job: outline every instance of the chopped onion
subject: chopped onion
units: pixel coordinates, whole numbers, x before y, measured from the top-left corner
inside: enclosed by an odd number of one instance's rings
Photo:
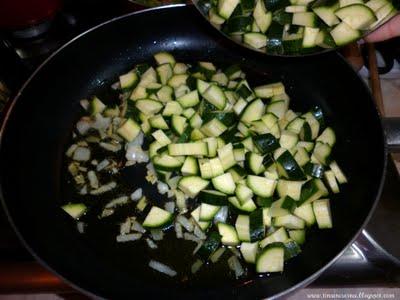
[[[153,240],[158,241],[162,240],[164,236],[164,234],[162,230],[158,229],[154,229],[150,231],[151,235],[153,239]]]
[[[131,230],[133,230],[141,233],[145,233],[146,231],[139,222],[134,219],[132,219],[131,222],[132,223],[131,226]]]
[[[84,147],[77,147],[73,154],[73,160],[78,161],[88,161],[90,158],[91,153],[89,149]]]
[[[201,227],[195,226],[194,229],[193,233],[200,239],[205,240],[207,237],[204,233],[200,228]]]
[[[175,224],[175,228],[176,236],[178,239],[183,238],[182,224],[181,226],[181,224],[176,222]]]
[[[94,158],[91,162],[91,163],[93,166],[97,166],[98,165],[98,161],[95,159]]]
[[[84,223],[80,221],[78,222],[77,223],[77,229],[79,233],[83,234],[85,229],[85,223]]]
[[[231,256],[228,260],[228,262],[229,268],[235,272],[235,277],[238,278],[244,274],[245,272],[245,271],[239,261],[237,257],[235,256]]]
[[[191,269],[192,274],[193,274],[197,273],[199,269],[200,269],[203,264],[203,262],[199,259],[198,258],[192,266]]]
[[[186,233],[183,234],[183,236],[185,240],[197,242],[197,243],[201,241],[198,237],[192,234],[186,232]]]
[[[85,141],[89,143],[93,143],[97,144],[101,141],[99,137],[94,136],[90,135],[92,136],[87,136],[85,139]]]
[[[196,247],[193,251],[193,255],[195,255],[201,247],[203,244],[203,242],[201,241],[199,242],[198,243]]]
[[[150,238],[146,238],[146,242],[150,249],[157,249],[158,247],[156,243],[152,240]]]
[[[188,232],[192,232],[194,230],[194,226],[193,223],[192,223],[185,217],[181,215],[179,215],[176,219],[176,221],[180,223]]]
[[[119,242],[123,242],[134,241],[139,240],[142,236],[142,234],[140,233],[131,233],[133,234],[128,234],[120,235],[116,236],[116,241]]]
[[[127,234],[130,232],[131,222],[130,218],[127,218],[125,222],[120,225],[120,235]]]
[[[75,176],[74,179],[77,185],[81,185],[85,183],[85,179],[83,175],[82,174],[78,174],[80,175]]]
[[[68,157],[71,157],[75,151],[78,147],[76,144],[73,144],[67,149],[66,154]]]
[[[95,118],[95,122],[92,125],[93,128],[98,130],[100,131],[104,131],[110,126],[111,122],[111,118],[107,117],[104,117],[100,114],[96,114]]]
[[[103,210],[100,216],[100,218],[102,218],[110,216],[114,213],[114,209],[111,209],[107,208]]]
[[[157,188],[159,193],[162,194],[164,194],[168,192],[168,185],[160,181],[157,184]]]
[[[110,182],[109,183],[99,187],[98,189],[90,191],[90,194],[95,195],[101,194],[109,191],[113,189],[117,186],[116,182],[112,182],[114,181]]]
[[[116,81],[118,82],[113,83],[111,86],[111,87],[113,90],[117,90],[120,89],[121,85],[120,87],[120,82]]]
[[[138,146],[142,146],[144,140],[144,136],[142,131],[140,131],[140,132],[136,138],[132,141],[128,143],[125,145],[125,149],[129,149],[131,147]]]
[[[169,266],[163,264],[159,262],[154,260],[150,260],[149,264],[149,268],[150,267],[155,270],[159,272],[163,273],[169,276],[173,277],[177,275],[177,272],[169,267]]]
[[[224,253],[226,248],[222,247],[218,249],[210,256],[210,260],[214,263],[216,263],[221,257]]]
[[[149,160],[148,154],[142,150],[143,149],[139,146],[130,146],[127,150],[125,156],[127,160],[134,161],[140,163],[148,162]]]
[[[170,187],[170,189],[176,190],[178,185],[178,182],[181,178],[181,176],[176,176],[172,178],[171,177],[168,181],[167,179],[167,182]]]
[[[226,206],[224,206],[220,208],[220,209],[217,213],[214,218],[214,223],[216,224],[221,222],[222,223],[226,223],[226,222],[228,215],[228,207]]]
[[[72,176],[74,176],[78,175],[79,171],[79,164],[75,162],[73,162],[69,164],[68,169],[68,170]]]
[[[92,125],[92,121],[88,118],[84,118],[86,117],[83,118],[77,122],[76,126],[77,130],[80,135],[86,135],[89,130],[90,130]]]
[[[80,191],[79,192],[80,195],[86,195],[88,193],[87,189],[87,185],[84,185]]]
[[[97,177],[94,171],[89,171],[87,174],[89,181],[91,187],[95,189],[97,189],[99,186],[99,182]]]
[[[234,247],[229,247],[229,249],[235,256],[240,257],[241,256],[239,251]]]
[[[171,213],[174,213],[175,207],[175,202],[171,201],[167,202],[166,202],[164,206],[165,210]]]
[[[110,161],[106,159],[104,159],[104,160],[97,164],[96,169],[97,171],[101,171],[105,168],[110,164]]]
[[[82,140],[81,140],[77,142],[77,145],[83,147],[88,147],[88,143],[86,141]]]
[[[132,193],[130,197],[132,199],[130,200],[137,201],[141,198],[143,194],[142,192],[142,188],[138,188],[140,189],[137,189]]]
[[[85,167],[80,166],[78,167],[79,171],[83,172],[87,172],[87,168]]]
[[[127,196],[121,196],[123,197],[119,197],[115,199],[106,204],[105,208],[114,208],[118,206],[123,205],[127,203],[129,199]]]
[[[146,168],[148,172],[153,174],[156,175],[156,172],[154,167],[152,163],[151,162],[147,164],[146,167]]]
[[[115,152],[117,152],[121,150],[122,146],[119,144],[114,144],[102,142],[98,145],[104,149],[108,151]]]
[[[183,213],[187,211],[186,198],[185,199],[184,193],[178,190],[174,190],[174,194],[176,199],[177,208],[178,207],[181,213]]]
[[[83,108],[86,110],[88,110],[90,104],[88,100],[86,99],[82,99],[80,102],[80,104],[82,107]]]

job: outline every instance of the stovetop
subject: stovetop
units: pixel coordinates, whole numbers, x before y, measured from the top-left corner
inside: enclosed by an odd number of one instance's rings
[[[315,281],[311,285],[311,287],[330,286],[378,286],[383,287],[400,286],[400,244],[396,239],[400,234],[400,200],[397,195],[400,195],[400,184],[399,176],[392,160],[389,159],[385,184],[381,198],[375,211],[367,227],[351,246],[344,252],[342,256]],[[49,30],[39,36],[26,39],[15,39],[11,33],[0,33],[0,81],[4,81],[14,94],[24,81],[43,60],[61,45],[73,37],[93,26],[113,17],[132,11],[144,8],[125,0],[114,0],[110,6],[110,2],[98,0],[87,0],[83,1],[66,1],[63,11],[49,23]],[[6,220],[4,214],[0,209],[0,262],[29,262],[33,260],[31,256],[21,245]]]

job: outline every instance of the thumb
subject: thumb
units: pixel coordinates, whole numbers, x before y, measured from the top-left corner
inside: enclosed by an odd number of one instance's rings
[[[363,39],[367,42],[377,42],[387,40],[396,37],[400,36],[400,15],[397,15],[379,28],[368,35]]]

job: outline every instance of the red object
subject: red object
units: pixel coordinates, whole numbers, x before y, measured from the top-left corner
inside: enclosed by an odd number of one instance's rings
[[[50,19],[61,9],[62,0],[0,0],[0,29],[23,29],[34,25]]]
[[[68,293],[75,292],[71,287],[56,276],[35,262],[13,263],[2,262],[0,265],[0,294],[30,293]]]

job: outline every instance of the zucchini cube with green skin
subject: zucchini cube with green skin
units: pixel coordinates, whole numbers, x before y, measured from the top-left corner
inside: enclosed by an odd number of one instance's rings
[[[200,228],[202,231],[206,231],[208,227],[209,227],[211,222],[206,222],[200,221],[200,206],[191,212],[191,215],[194,220]]]
[[[212,221],[215,215],[217,214],[221,207],[219,206],[203,203],[200,206],[200,221]]]
[[[219,233],[221,236],[221,241],[224,245],[231,246],[235,246],[239,244],[240,242],[236,231],[234,227],[228,224],[222,223],[218,223],[217,225]]]
[[[202,95],[205,99],[216,107],[220,110],[224,110],[226,103],[226,97],[223,91],[219,86],[212,84],[204,91]]]
[[[218,248],[221,242],[221,235],[217,232],[214,231],[210,233],[208,237],[200,248],[197,253],[198,257],[199,255],[203,261],[207,261],[212,253],[214,253]]]
[[[93,116],[94,116],[99,113],[101,113],[106,109],[106,105],[98,98],[94,96],[90,103],[89,110],[90,114]]]
[[[298,245],[300,245],[304,244],[305,240],[305,230],[290,230],[289,233],[290,239],[294,240]]]
[[[240,252],[241,252],[244,259],[247,263],[252,263],[253,265],[256,261],[256,259],[259,247],[258,242],[251,243],[247,242],[242,242],[240,246]]]
[[[167,63],[171,65],[172,66],[174,66],[176,63],[175,59],[170,53],[166,52],[159,52],[154,55],[154,59],[155,59],[158,65],[162,65]]]
[[[311,203],[307,203],[297,207],[294,211],[293,214],[302,219],[305,221],[307,226],[312,226],[316,221]]]
[[[87,210],[87,208],[85,204],[81,203],[70,203],[61,207],[65,212],[73,218],[75,219],[79,219]]]
[[[131,119],[128,119],[118,128],[117,133],[121,136],[127,141],[130,142],[134,140],[137,137],[141,130],[141,128],[136,122]]]
[[[314,214],[316,218],[318,226],[321,229],[328,229],[333,227],[331,214],[330,205],[329,199],[319,199],[321,200],[317,200],[312,203]]]
[[[253,191],[245,185],[243,184],[238,184],[236,187],[235,193],[241,204],[244,205],[249,199],[250,201],[253,196]]]
[[[183,108],[187,108],[195,106],[200,102],[197,90],[195,90],[178,98],[177,100]]]
[[[237,220],[236,218],[235,226],[238,236],[239,240],[242,241],[246,242],[250,242],[251,238],[250,233],[250,219],[248,215],[238,215]]]
[[[344,22],[348,24],[352,28],[358,30],[364,30],[368,29],[370,25],[377,21],[377,17],[375,15],[373,10],[361,2],[362,4],[358,3],[352,4],[341,8],[335,11],[336,16],[340,18]]]
[[[218,14],[225,19],[229,19],[236,7],[239,3],[241,1],[237,0],[219,0],[218,3]]]
[[[248,175],[246,182],[248,187],[253,190],[253,193],[258,196],[263,197],[269,197],[273,195],[277,182],[274,180],[259,176],[252,175]]]
[[[139,79],[137,74],[134,72],[129,72],[120,76],[119,75],[119,79],[120,85],[122,90],[128,90],[134,87],[136,83],[137,83]]]
[[[140,111],[146,115],[153,115],[158,113],[163,108],[163,104],[162,103],[155,100],[147,99],[136,100],[136,106]]]
[[[162,228],[168,225],[172,222],[173,218],[173,214],[167,211],[155,206],[153,206],[150,210],[145,219],[142,225],[146,228]]]
[[[262,250],[260,254],[258,255],[256,263],[256,272],[261,273],[278,272],[282,272],[284,267],[284,260],[285,248],[282,243],[272,243]]]
[[[254,202],[255,201],[251,200],[247,201],[244,205],[241,205],[239,201],[236,197],[229,197],[228,200],[234,207],[241,211],[246,212],[251,212],[257,209],[257,207]]]
[[[290,239],[284,242],[285,249],[284,258],[286,260],[288,260],[300,254],[301,253],[301,249],[296,241]]]
[[[301,12],[297,13],[294,13],[293,15],[292,24],[295,25],[309,27],[317,27],[317,19],[316,15],[312,12]]]
[[[196,197],[199,192],[207,187],[209,183],[209,181],[205,180],[200,177],[196,176],[186,176],[181,179],[178,184],[179,189],[191,198],[192,198]]]
[[[305,221],[302,219],[296,216],[289,214],[283,216],[277,217],[274,220],[274,226],[280,227],[284,227],[288,229],[304,229],[305,227]]]
[[[236,187],[236,186],[231,174],[230,173],[226,173],[221,175],[220,175],[212,179],[212,182],[214,186],[217,190],[221,192],[229,195],[234,194]]]
[[[261,248],[263,248],[272,243],[279,242],[285,242],[288,238],[288,236],[286,230],[282,227],[280,228],[269,235],[261,241],[260,242],[259,244]]]

